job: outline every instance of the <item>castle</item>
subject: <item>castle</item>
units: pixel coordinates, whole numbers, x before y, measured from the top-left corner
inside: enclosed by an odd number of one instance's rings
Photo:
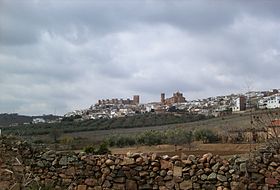
[[[182,103],[186,102],[186,100],[184,96],[183,97],[183,93],[181,93],[178,91],[175,93],[173,93],[173,96],[169,98],[165,98],[165,93],[161,93],[161,103],[164,105],[171,105],[177,103]]]
[[[103,100],[105,99],[100,100],[99,99],[97,105],[101,105],[116,104],[134,105],[138,105],[140,102],[140,96],[138,95],[134,95],[133,98],[133,100],[129,99],[130,98],[126,99],[119,99],[115,98],[113,99],[109,99]]]

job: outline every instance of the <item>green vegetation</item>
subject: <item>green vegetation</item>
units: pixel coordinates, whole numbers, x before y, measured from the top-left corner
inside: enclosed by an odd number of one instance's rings
[[[158,126],[170,124],[184,123],[191,122],[208,119],[209,117],[202,115],[182,114],[184,115],[164,114],[147,113],[128,117],[108,119],[103,119],[80,121],[76,121],[72,118],[68,119],[64,119],[61,123],[49,123],[33,124],[23,125],[12,127],[3,128],[3,132],[15,134],[24,136],[31,135],[43,135],[48,134],[52,137],[55,142],[60,135],[60,133],[71,133],[84,131],[105,130],[120,128],[130,128],[141,127]],[[59,129],[59,134],[57,130],[57,129]]]
[[[98,147],[89,146],[84,148],[84,152],[86,153],[90,153],[96,155],[110,154],[111,152],[108,148],[108,146],[106,142],[101,143]]]
[[[198,129],[200,130],[196,130],[194,133],[195,140],[199,140],[204,142],[202,143],[212,143],[217,141],[218,140],[218,136],[215,134],[214,133],[214,132],[209,129]]]
[[[134,135],[113,135],[106,139],[106,143],[107,142],[109,146],[122,147],[137,145],[145,145],[152,146],[150,145],[170,144],[177,145],[186,144],[190,147],[192,142],[195,140],[202,140],[206,143],[211,143],[216,141],[217,140],[217,136],[213,131],[209,130],[196,130],[193,132],[188,130],[180,129],[169,129],[171,130],[160,131],[152,130],[141,132],[140,134]]]

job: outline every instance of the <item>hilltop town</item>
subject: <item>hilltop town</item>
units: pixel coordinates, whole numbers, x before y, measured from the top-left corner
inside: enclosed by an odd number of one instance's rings
[[[150,112],[161,113],[170,113],[177,114],[184,113],[197,114],[216,117],[230,114],[246,112],[246,110],[269,109],[280,108],[280,94],[278,89],[274,89],[267,91],[252,91],[241,94],[233,94],[213,97],[205,98],[206,99],[189,100],[179,91],[175,92],[171,97],[166,97],[165,93],[160,94],[158,102],[153,102],[141,104],[139,95],[134,95],[132,99],[119,99],[115,98],[98,100],[96,104],[91,106],[87,109],[71,111],[63,116],[67,118],[71,117],[77,120],[83,120],[105,118],[113,118],[131,116]]]

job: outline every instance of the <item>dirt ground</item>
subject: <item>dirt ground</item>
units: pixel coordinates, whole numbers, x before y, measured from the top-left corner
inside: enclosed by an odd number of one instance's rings
[[[189,150],[190,149],[186,146],[178,146],[176,147],[172,145],[166,145],[148,146],[144,146],[120,148],[112,148],[111,150],[113,154],[126,154],[127,152],[136,153],[134,152],[146,153],[155,152],[161,155],[167,155],[171,156],[176,155],[180,155],[183,153],[189,155],[191,154],[196,155],[202,155],[209,152],[213,154],[223,156],[236,155],[240,155],[249,154],[250,150],[253,150],[262,145],[260,144],[208,144],[204,144],[197,142],[195,142],[193,147]]]

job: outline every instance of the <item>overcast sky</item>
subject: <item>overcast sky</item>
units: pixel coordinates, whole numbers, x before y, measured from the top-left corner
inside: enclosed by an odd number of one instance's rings
[[[178,90],[182,92],[188,100],[235,93],[244,92],[248,89],[253,90],[268,90],[274,88],[280,88],[280,1],[275,0],[265,1],[221,1],[177,0],[173,1],[163,0],[146,1],[142,0],[97,1],[83,0],[69,1],[57,0],[50,1],[46,0],[0,0],[0,112],[15,112],[31,115],[55,113],[62,114],[76,109],[87,108],[99,99],[116,98],[130,98],[135,94],[139,94],[142,102],[159,101],[161,92],[165,92],[167,97],[171,96],[173,92]]]

